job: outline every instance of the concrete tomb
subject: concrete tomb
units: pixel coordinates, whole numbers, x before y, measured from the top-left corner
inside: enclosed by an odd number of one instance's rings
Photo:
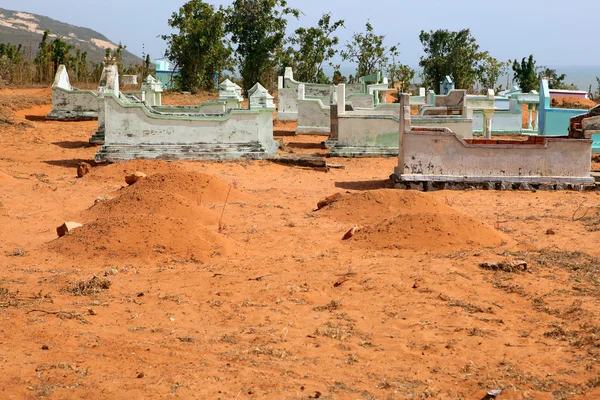
[[[389,104],[380,104],[373,108],[367,109],[355,108],[339,102],[337,108],[331,114],[331,126],[335,128],[326,143],[332,146],[329,156],[336,157],[376,157],[397,156],[398,152],[399,135],[398,126],[401,108],[399,103]],[[461,115],[449,115],[448,106],[440,106],[437,108],[444,111],[439,114],[421,115],[413,117],[415,124],[426,127],[439,128],[447,128],[460,132],[460,136],[467,138],[472,138],[472,131],[473,119],[462,117],[462,112],[467,112],[460,107]],[[462,104],[464,97],[459,97],[453,102]],[[340,97],[344,89],[344,85],[339,85]],[[444,104],[442,99],[440,104]]]
[[[285,71],[285,75],[278,78],[278,108],[277,119],[285,121],[298,121],[297,134],[328,134],[330,130],[330,105],[338,103],[337,86],[325,84],[304,83],[294,80],[293,71],[289,66]],[[347,104],[362,108],[371,108],[379,104],[379,92],[387,92],[388,88],[387,79],[381,77],[380,73],[360,78],[359,83],[346,85],[345,100]]]
[[[162,106],[162,97],[163,87],[162,83],[150,75],[142,82],[141,93],[141,100],[151,106]]]
[[[142,92],[133,94],[120,92],[115,85],[115,80],[111,78],[110,82],[107,81],[107,72],[111,76],[119,73],[110,69],[114,67],[107,67],[103,73],[99,90],[101,96],[99,110],[99,122],[98,131],[90,138],[90,143],[98,145],[104,144],[104,93],[114,93],[120,98],[129,103],[144,103],[151,107],[158,114],[167,114],[171,113],[186,114],[223,114],[227,109],[227,101],[210,101],[204,102],[196,106],[162,106],[162,97],[163,87],[162,83],[151,76],[148,76],[142,85]]]
[[[476,126],[480,128],[480,132],[483,134],[484,138],[491,139],[492,134],[494,114],[496,110],[495,105],[495,93],[493,89],[488,89],[487,95],[466,95],[467,115],[471,118],[473,118],[473,125],[472,130]]]
[[[413,118],[416,125],[420,126],[449,128],[463,138],[472,138],[473,132],[473,112],[468,108],[466,90],[452,90],[446,95],[440,95],[430,94],[429,103],[420,107],[418,115]]]
[[[136,75],[123,75],[121,78],[121,83],[123,86],[128,85],[138,85],[138,76]]]
[[[551,107],[551,100],[552,96],[551,91],[549,88],[548,80],[545,78],[540,81],[540,95],[538,112],[539,128],[539,134],[545,136],[562,136],[568,133],[571,118],[585,113],[589,110],[566,109],[556,108]]]
[[[307,84],[298,84],[298,124],[296,130],[296,134],[330,134],[331,128],[331,124],[330,105],[340,104],[341,99],[335,86],[329,86],[329,94],[330,102],[325,102],[323,98],[313,97],[307,97]],[[387,78],[381,78],[381,74],[377,73],[369,76],[360,78],[360,84],[345,85],[346,91],[343,99],[347,105],[356,108],[364,108],[368,109],[376,107],[379,103],[379,92],[387,93],[388,89],[388,85]],[[384,94],[383,98],[385,101],[386,97]]]
[[[531,137],[526,141],[503,141],[479,139],[463,139],[447,128],[434,128],[412,127],[408,95],[401,95],[401,104],[398,165],[392,177],[398,188],[414,188],[422,190],[475,187],[494,189],[505,189],[517,187],[523,189],[534,187],[547,188],[556,188],[571,184],[577,187],[594,184],[594,179],[590,176],[592,140],[586,139],[578,139],[566,136],[562,137]]]
[[[596,154],[600,152],[600,105],[595,107],[588,112],[571,118],[570,121],[569,134],[573,137],[593,140],[592,152]]]
[[[261,85],[252,96],[253,109],[236,109],[228,108],[221,113],[205,114],[182,112],[175,107],[167,112],[158,110],[166,108],[153,107],[144,102],[137,102],[115,93],[104,93],[105,115],[105,144],[97,153],[95,158],[97,162],[113,162],[140,159],[192,160],[197,159],[231,159],[244,157],[263,158],[276,154],[278,143],[273,138],[273,121],[272,114],[275,110],[272,103],[272,98]],[[115,71],[111,71],[111,75],[119,75]]]
[[[259,109],[268,108],[270,109],[275,108],[274,98],[260,83],[256,83],[248,92],[250,100],[249,101],[249,109]]]
[[[440,83],[440,94],[442,95],[446,95],[450,93],[451,91],[455,90],[455,83],[451,77],[449,76],[445,76],[443,80]]]
[[[241,108],[244,100],[242,93],[242,88],[228,79],[227,79],[219,85],[219,101],[222,101],[226,103],[226,108],[235,109]]]
[[[118,69],[117,65],[110,65],[104,67],[99,85],[98,92],[99,94],[97,99],[98,105],[98,130],[93,134],[89,140],[90,144],[100,145],[104,143],[105,137],[105,105],[104,96],[107,94],[114,94],[117,96],[121,96],[119,82]]]
[[[67,69],[65,65],[59,65],[52,88],[52,110],[45,118],[49,120],[76,121],[98,119],[98,94],[92,91],[86,90],[80,90],[71,86]]]

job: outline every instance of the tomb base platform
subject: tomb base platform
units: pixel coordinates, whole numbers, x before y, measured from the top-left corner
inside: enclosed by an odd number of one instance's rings
[[[90,121],[98,119],[98,112],[88,112],[64,111],[60,110],[60,111],[53,110],[46,116],[46,120],[57,121]]]
[[[298,112],[277,112],[277,118],[275,118],[279,121],[292,121],[294,122],[298,120]]]
[[[89,142],[90,144],[97,145],[103,145],[105,142],[105,132],[103,131],[97,131],[90,137]]]
[[[337,144],[333,146],[328,154],[329,157],[365,158],[390,157],[398,157],[398,148],[387,147],[383,146],[342,146]]]
[[[509,191],[534,191],[538,190],[551,191],[571,190],[576,191],[591,191],[600,190],[600,186],[596,186],[594,177],[572,177],[498,176],[479,176],[465,177],[434,175],[402,175],[394,174],[389,177],[393,182],[395,188],[399,189],[425,191],[454,190],[486,190]]]
[[[323,144],[324,148],[328,149],[332,149],[337,143],[338,142],[337,139],[327,139],[327,140],[323,142]]]
[[[325,135],[329,136],[330,135],[331,131],[330,127],[326,127],[304,126],[298,126],[295,131],[296,135]]]
[[[96,153],[95,158],[96,163],[117,162],[128,161],[138,159],[177,160],[220,160],[246,158],[253,159],[265,159],[273,156],[259,143],[230,144],[224,144],[202,143],[179,145],[105,145]]]

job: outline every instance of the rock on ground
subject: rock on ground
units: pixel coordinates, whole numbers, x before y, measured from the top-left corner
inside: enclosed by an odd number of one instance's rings
[[[80,178],[81,178],[86,175],[90,172],[92,168],[91,165],[85,162],[81,162],[78,167],[77,170],[77,177]]]
[[[134,173],[130,174],[125,177],[125,180],[128,185],[132,185],[139,181],[141,179],[145,178],[147,175],[141,172],[137,171]]]
[[[79,223],[75,222],[65,222],[65,223],[58,227],[57,228],[57,233],[59,237],[63,237],[64,236],[73,230],[82,227],[83,225]]]

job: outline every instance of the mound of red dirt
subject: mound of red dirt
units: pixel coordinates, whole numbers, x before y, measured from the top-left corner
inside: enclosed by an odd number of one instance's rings
[[[209,230],[194,218],[178,218],[162,215],[153,214],[149,215],[131,214],[100,218],[79,228],[74,230],[68,235],[56,240],[49,244],[49,248],[66,256],[71,255],[75,259],[83,257],[90,258],[110,258],[118,260],[128,260],[136,258],[149,259],[165,256],[205,261],[212,256],[228,254],[234,248],[235,244],[213,230]]]
[[[73,257],[84,255],[91,258],[104,257],[119,259],[164,257],[164,255],[186,259],[204,260],[215,255],[225,255],[235,250],[236,243],[219,233],[219,224],[226,222],[221,220],[221,208],[213,204],[244,200],[250,198],[221,180],[204,174],[179,170],[170,166],[169,172],[154,174],[118,191],[113,199],[98,203],[81,214],[80,221],[85,223],[83,227],[73,231],[68,235],[49,243],[50,249],[65,254],[73,254]]]
[[[0,183],[5,184],[11,183],[15,181],[15,179],[9,175],[1,171],[0,172]]]
[[[220,203],[246,200],[251,200],[249,195],[244,194],[227,183],[212,176],[196,172],[176,171],[164,173],[158,173],[141,180],[130,188],[133,192],[142,191],[150,191],[157,190],[182,196],[201,204],[208,203]]]
[[[380,189],[382,190],[367,191],[350,194],[345,194],[320,212],[325,215],[336,220],[346,223],[364,225],[376,223],[400,213],[429,212],[454,210],[432,197],[416,191],[405,191],[389,189]]]
[[[573,96],[558,96],[551,99],[551,107],[554,108],[580,109],[589,109],[595,107],[597,104],[593,101],[589,99],[586,99]]]
[[[139,171],[149,176],[132,186],[122,189],[126,191],[139,190],[157,190],[180,195],[200,204],[209,203],[224,203],[228,198],[228,202],[237,201],[251,201],[250,196],[243,193],[224,181],[202,173],[186,171],[177,163],[154,160],[136,160],[128,162],[95,167],[83,179],[99,180],[103,181],[112,180],[124,185],[124,176]]]
[[[346,195],[321,211],[324,215],[344,223],[361,226],[350,242],[366,247],[392,247],[428,251],[443,251],[470,248],[495,247],[508,240],[505,236],[490,226],[456,210],[425,193],[395,190],[380,190]]]
[[[99,180],[105,181],[108,180],[117,180],[121,183],[124,183],[124,177],[129,174],[139,171],[143,172],[149,176],[160,173],[180,172],[184,171],[178,162],[171,162],[156,160],[134,160],[126,162],[95,166],[90,173],[84,177],[84,179]]]

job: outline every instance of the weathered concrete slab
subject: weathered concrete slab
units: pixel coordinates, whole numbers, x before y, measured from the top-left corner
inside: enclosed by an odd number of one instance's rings
[[[45,118],[49,120],[76,121],[91,120],[98,119],[98,94],[92,91],[77,89],[71,86],[69,76],[65,65],[59,65],[52,88],[52,110]]]
[[[531,137],[526,141],[504,142],[500,141],[466,140],[447,129],[421,128],[411,128],[409,101],[408,95],[402,95],[401,100],[402,113],[400,117],[399,162],[395,170],[394,179],[400,185],[415,182],[484,183],[497,182],[531,184],[560,184],[587,185],[594,184],[594,179],[590,176],[592,140],[584,139],[573,139],[566,137]]]
[[[118,66],[114,65],[110,65],[104,67],[101,77],[98,90],[99,95],[97,100],[98,102],[98,130],[93,134],[89,140],[90,144],[99,145],[104,144],[105,138],[105,105],[104,96],[107,94],[114,94],[117,96],[121,96],[119,82]]]
[[[244,157],[255,158],[264,158],[275,155],[278,145],[273,138],[273,126],[272,113],[275,108],[266,108],[249,110],[229,109],[223,114],[202,115],[185,113],[160,113],[142,103],[126,103],[115,94],[105,94],[105,144],[96,155],[96,162],[115,162],[141,158],[148,159],[231,159]]]

